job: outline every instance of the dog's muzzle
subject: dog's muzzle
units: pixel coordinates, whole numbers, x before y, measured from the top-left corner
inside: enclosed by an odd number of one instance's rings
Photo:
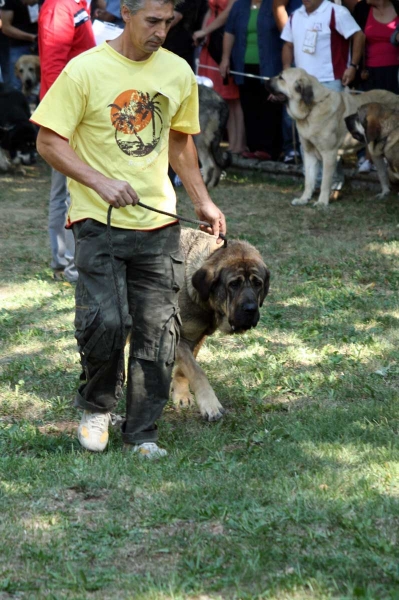
[[[232,333],[242,333],[256,326],[258,323],[260,315],[258,303],[254,301],[248,301],[236,308],[233,319],[229,319],[229,324],[230,324]]]
[[[287,96],[281,92],[276,89],[276,84],[274,80],[274,78],[270,79],[265,81],[265,88],[267,92],[271,97],[270,99],[273,101],[283,103],[287,102],[288,100]]]

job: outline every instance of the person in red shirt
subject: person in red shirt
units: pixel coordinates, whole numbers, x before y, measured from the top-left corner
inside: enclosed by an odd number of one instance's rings
[[[69,61],[83,52],[90,49],[96,45],[86,0],[46,0],[40,10],[38,24],[38,41],[41,71],[40,99],[42,99]],[[49,210],[49,234],[52,257],[51,266],[54,272],[54,279],[65,279],[74,284],[77,280],[78,276],[74,261],[74,240],[72,230],[65,230],[66,218],[70,202],[66,181],[66,177],[54,169],[52,170]]]

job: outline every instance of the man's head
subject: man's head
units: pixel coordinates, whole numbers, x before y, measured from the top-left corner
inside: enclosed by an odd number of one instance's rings
[[[173,19],[173,11],[177,0],[121,0],[121,13],[122,17],[125,22],[125,29],[129,35],[130,41],[136,51],[141,52],[144,56],[158,50],[164,42]]]
[[[315,11],[321,5],[324,0],[302,0],[302,2],[305,8],[307,13],[309,14]]]

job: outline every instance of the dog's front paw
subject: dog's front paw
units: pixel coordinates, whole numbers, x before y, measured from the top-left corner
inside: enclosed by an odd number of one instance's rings
[[[301,198],[296,198],[293,200],[292,200],[291,204],[295,206],[298,205],[306,205],[309,201],[309,199],[305,197],[299,197]]]
[[[216,421],[222,418],[225,410],[218,400],[215,394],[213,393],[200,398],[199,397],[198,402],[201,414],[205,420],[210,421]]]
[[[313,207],[318,208],[328,208],[329,204],[328,198],[327,201],[318,199],[318,201],[313,204]]]

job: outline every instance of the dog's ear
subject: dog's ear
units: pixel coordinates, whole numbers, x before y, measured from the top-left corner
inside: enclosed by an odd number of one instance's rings
[[[367,142],[375,142],[379,139],[381,132],[381,127],[379,119],[373,115],[368,115],[365,120],[365,129],[367,138]]]
[[[260,299],[260,306],[262,306],[265,298],[267,295],[269,290],[270,280],[270,272],[265,265],[263,268],[263,281],[264,283],[262,295]]]
[[[301,79],[300,79],[296,82],[295,87],[295,91],[300,94],[302,99],[306,105],[309,105],[313,103],[314,97],[313,90],[311,85],[307,84]]]
[[[216,283],[218,278],[215,274],[213,270],[205,267],[202,267],[194,273],[192,277],[192,282],[193,286],[200,296],[201,300],[205,302],[208,301],[212,290]]]

